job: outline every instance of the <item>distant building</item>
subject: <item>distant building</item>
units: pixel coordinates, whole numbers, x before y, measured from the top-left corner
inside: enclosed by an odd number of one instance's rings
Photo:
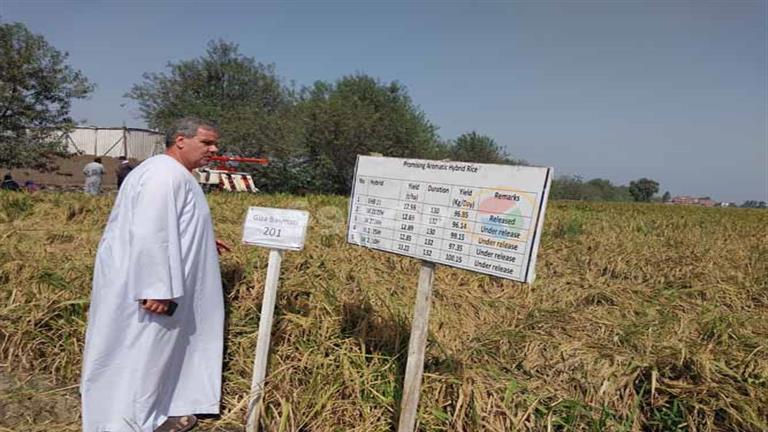
[[[709,197],[702,197],[680,196],[674,196],[669,202],[670,204],[685,205],[695,205],[707,207],[714,207],[720,204]]]
[[[143,160],[164,151],[164,134],[146,129],[118,127],[109,127],[105,128],[78,126],[71,131],[62,135],[65,144],[68,152],[72,153],[99,156],[107,156],[116,158],[122,156],[132,159]]]

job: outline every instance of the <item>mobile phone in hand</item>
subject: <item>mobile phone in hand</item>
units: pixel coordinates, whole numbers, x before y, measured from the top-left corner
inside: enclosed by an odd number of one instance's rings
[[[169,303],[166,310],[163,315],[169,316],[173,316],[178,306],[178,303],[174,302],[173,300],[169,300]],[[142,305],[146,304],[146,299],[145,299],[141,301]]]
[[[179,304],[171,300],[168,305],[168,306],[164,315],[171,316],[174,314]]]

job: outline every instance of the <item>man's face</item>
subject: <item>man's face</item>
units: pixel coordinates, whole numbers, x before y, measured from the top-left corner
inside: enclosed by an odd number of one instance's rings
[[[201,167],[207,164],[209,157],[215,154],[218,150],[218,134],[214,130],[202,128],[198,128],[195,136],[191,138],[185,137],[181,135],[177,137],[177,143],[181,143],[179,152],[185,166],[190,170]]]

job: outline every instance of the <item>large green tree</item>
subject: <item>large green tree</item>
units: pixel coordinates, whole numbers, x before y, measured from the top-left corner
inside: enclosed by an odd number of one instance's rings
[[[66,63],[68,54],[53,47],[40,35],[34,34],[21,23],[0,23],[0,166],[6,167],[37,166],[45,165],[50,154],[64,151],[61,133],[75,124],[69,115],[72,101],[79,98],[84,98],[93,90],[93,86],[83,74]]]
[[[654,194],[656,194],[659,190],[659,183],[653,180],[646,178],[643,178],[630,182],[629,192],[636,202],[649,202]]]
[[[503,163],[507,161],[505,153],[496,143],[494,139],[486,135],[482,135],[472,130],[472,132],[461,134],[450,147],[449,151],[451,160],[467,162],[488,163]]]
[[[281,158],[295,154],[301,138],[300,124],[295,120],[293,96],[289,88],[283,85],[275,71],[274,65],[266,65],[241,54],[237,44],[219,40],[209,42],[205,55],[198,58],[168,64],[166,73],[144,73],[142,82],[133,86],[126,96],[137,102],[142,116],[152,128],[163,130],[175,119],[185,116],[197,116],[216,122],[221,126],[223,150],[241,155],[262,155]]]
[[[318,82],[303,91],[300,109],[304,123],[306,154],[313,167],[321,167],[325,172],[317,172],[318,177],[333,185],[332,189],[324,192],[346,193],[350,187],[357,154],[379,153],[385,156],[419,158],[432,158],[444,156],[445,152],[438,140],[435,126],[427,120],[426,115],[413,103],[404,87],[396,82],[384,83],[364,74],[343,77],[334,83]]]

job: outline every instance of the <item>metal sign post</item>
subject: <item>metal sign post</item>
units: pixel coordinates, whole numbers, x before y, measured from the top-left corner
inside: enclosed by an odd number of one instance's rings
[[[259,421],[259,416],[264,390],[270,342],[283,250],[302,250],[304,243],[310,213],[303,211],[254,207],[250,207],[243,228],[243,243],[253,245],[269,247],[269,256],[266,280],[261,311],[251,387],[249,398],[246,427],[246,432],[257,432]]]

